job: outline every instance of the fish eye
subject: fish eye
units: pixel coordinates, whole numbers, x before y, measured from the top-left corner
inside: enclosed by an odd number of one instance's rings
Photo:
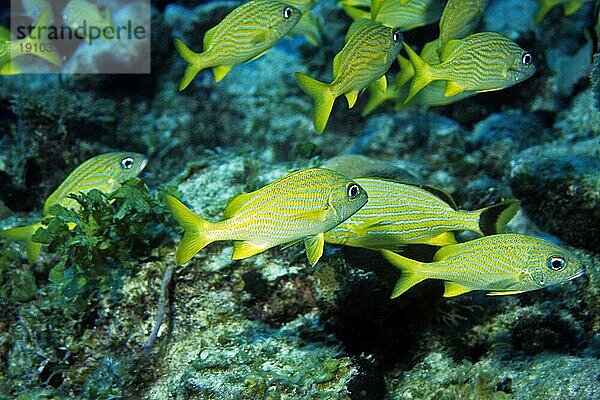
[[[122,168],[126,169],[130,169],[133,167],[134,163],[134,159],[131,157],[127,157],[123,159],[120,164],[121,164]]]
[[[352,183],[348,185],[347,190],[347,194],[350,199],[354,199],[359,195],[361,190],[359,185]]]
[[[525,65],[529,65],[532,63],[533,59],[530,53],[525,53],[522,57],[522,63]]]
[[[392,36],[393,41],[397,43],[401,43],[403,40],[403,36],[400,30],[399,29],[395,29]]]
[[[559,271],[563,269],[565,267],[566,263],[565,259],[561,257],[555,256],[553,256],[548,259],[547,264],[549,268],[555,271]]]
[[[285,19],[288,19],[292,16],[293,12],[293,11],[292,7],[288,6],[283,9],[283,15]]]

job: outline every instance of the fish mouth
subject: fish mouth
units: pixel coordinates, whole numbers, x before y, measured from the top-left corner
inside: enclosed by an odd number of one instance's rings
[[[583,269],[567,279],[568,280],[572,280],[580,277],[586,274],[586,270],[584,267]]]

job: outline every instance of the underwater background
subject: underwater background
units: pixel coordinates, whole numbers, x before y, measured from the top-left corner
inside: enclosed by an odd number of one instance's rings
[[[313,99],[298,86],[294,73],[299,71],[330,83],[333,59],[343,46],[352,19],[339,1],[319,0],[310,10],[319,30],[285,36],[258,59],[236,65],[217,83],[210,70],[201,71],[183,92],[178,89],[186,67],[172,40],[178,38],[199,53],[204,34],[242,3],[234,1],[151,0],[151,74],[69,74],[115,60],[130,67],[140,60],[123,55],[121,44],[103,41],[96,47],[79,43],[55,74],[0,74],[0,230],[40,222],[45,200],[77,166],[96,155],[116,150],[146,154],[147,167],[112,193],[78,194],[79,209],[57,208],[34,238],[45,245],[36,261],[28,261],[22,242],[0,238],[0,399],[600,399],[600,67],[597,2],[580,0],[580,8],[566,16],[559,4],[537,22],[538,0],[490,0],[474,32],[495,31],[531,53],[537,71],[529,79],[502,90],[480,93],[445,106],[383,104],[364,117],[369,91],[360,94],[352,110],[338,98],[322,135],[313,128]],[[231,242],[212,243],[180,267],[174,253],[183,232],[162,199],[173,194],[205,219],[218,222],[228,201],[237,194],[253,191],[296,169],[325,165],[332,157],[353,154],[369,157],[342,159],[340,169],[361,175],[399,179],[437,187],[451,195],[461,209],[475,210],[512,198],[521,200],[521,209],[508,225],[506,231],[540,236],[570,250],[586,264],[586,275],[559,285],[511,296],[488,296],[480,290],[445,299],[441,281],[427,280],[396,299],[389,298],[401,272],[373,250],[327,244],[318,264],[311,266],[301,245],[273,249],[233,262]],[[426,24],[402,30],[404,42],[418,48],[437,37],[439,14]],[[142,3],[128,0],[97,1],[124,19]],[[47,61],[22,58],[23,73]],[[422,257],[429,249],[405,248],[407,256]],[[2,7],[0,25],[10,26],[10,10]],[[388,73],[388,83],[399,71],[395,62]],[[459,241],[473,239],[476,235],[458,232]]]

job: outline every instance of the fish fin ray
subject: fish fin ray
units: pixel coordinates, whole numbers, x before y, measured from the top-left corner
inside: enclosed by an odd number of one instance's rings
[[[233,66],[229,65],[220,65],[213,68],[213,74],[215,79],[215,83],[220,81],[229,73]]]
[[[462,87],[457,83],[453,81],[447,81],[446,88],[444,94],[445,97],[450,97],[461,93],[464,92],[464,88]]]
[[[444,284],[445,290],[443,296],[446,297],[453,297],[470,292],[473,290],[469,288],[458,283],[450,281],[445,281]]]
[[[431,68],[417,53],[412,50],[408,44],[403,43],[403,45],[408,54],[414,70],[414,77],[413,75],[408,95],[404,102],[405,104],[410,100],[422,89],[434,79],[431,75]]]
[[[193,51],[179,39],[176,38],[174,41],[175,46],[177,50],[180,55],[188,64],[185,70],[184,75],[179,85],[179,90],[181,91],[185,89],[191,82],[200,71],[206,67],[200,65],[199,61],[200,57],[200,53],[196,53]]]
[[[420,274],[420,271],[423,263],[401,256],[389,250],[382,249],[380,252],[388,262],[400,269],[402,273],[395,286],[391,295],[391,298],[396,298],[404,293],[413,286],[428,278]]]
[[[520,201],[516,199],[510,199],[475,212],[479,213],[478,224],[480,233],[487,236],[495,234],[502,233],[506,224],[516,215],[520,207]]]
[[[304,239],[304,242],[308,259],[311,265],[314,266],[322,256],[324,248],[324,234],[322,233],[317,235],[308,237]]]
[[[355,91],[352,91],[345,93],[345,96],[347,100],[348,106],[351,109],[355,105],[359,92],[354,90]]]
[[[237,260],[247,258],[260,253],[268,249],[273,246],[260,243],[257,243],[249,241],[234,241],[234,250],[232,256],[232,260]]]
[[[295,76],[301,89],[315,100],[313,121],[314,127],[317,133],[322,133],[324,130],[328,121],[336,96],[333,95],[328,85],[300,72],[296,72]]]
[[[181,224],[184,229],[184,234],[176,250],[176,260],[178,265],[184,264],[188,261],[198,252],[207,245],[213,241],[206,235],[210,228],[211,223],[203,219],[190,210],[180,201],[174,197],[169,195],[165,195],[165,199],[168,206],[176,220]]]

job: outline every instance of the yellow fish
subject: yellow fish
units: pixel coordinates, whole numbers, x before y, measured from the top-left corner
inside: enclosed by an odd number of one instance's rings
[[[294,36],[303,36],[312,44],[316,46],[321,43],[321,28],[318,20],[310,11],[315,4],[315,0],[286,0],[286,3],[298,9],[301,13],[301,17],[297,24],[292,29],[290,33]]]
[[[573,14],[579,10],[585,3],[592,1],[593,0],[538,0],[539,6],[538,10],[535,16],[535,22],[539,24],[543,19],[546,14],[553,8],[558,5],[564,5],[564,15],[568,16]]]
[[[107,28],[113,28],[110,32],[114,32],[113,24],[109,7],[105,7],[105,13],[103,16],[96,4],[86,0],[71,0],[65,7],[61,14],[61,17],[64,24],[70,27],[74,30],[83,26],[98,28],[102,33]],[[92,38],[89,36],[85,38],[91,43]],[[110,38],[102,36],[102,37],[107,40]]]
[[[543,288],[548,286],[580,277],[585,273],[585,267],[577,257],[565,249],[541,238],[518,234],[499,234],[480,238],[463,243],[451,245],[441,248],[435,255],[433,262],[425,263],[406,258],[387,250],[380,250],[386,259],[401,270],[402,274],[393,291],[392,298],[399,296],[418,283],[427,279],[444,280],[445,288],[444,297],[452,297],[476,290],[490,291],[487,295],[510,295]]]
[[[445,44],[454,39],[461,39],[470,34],[479,23],[482,16],[487,5],[487,0],[449,0],[444,8],[439,24],[440,33],[438,42],[440,54]]]
[[[377,81],[377,86],[384,92],[387,85],[385,74],[400,51],[403,37],[399,30],[387,27],[365,20],[361,20],[352,24],[347,35],[346,44],[333,60],[333,81],[328,84],[320,82],[301,72],[296,72],[296,78],[301,89],[315,99],[315,107],[313,121],[316,132],[321,134],[325,128],[335,100],[340,95],[345,94],[349,108],[353,107],[360,92],[366,88],[371,82]]]
[[[25,38],[21,39],[10,40],[10,34],[7,30],[1,33],[5,40],[0,40],[0,74],[8,74],[20,72],[20,68],[12,62],[14,59],[25,55],[32,55],[43,59],[57,66],[61,66],[61,60],[59,55],[55,48],[49,43],[41,30],[49,26],[49,22],[50,13],[48,7],[42,14],[33,29],[30,35]]]
[[[48,215],[51,206],[58,204],[66,208],[75,209],[79,207],[79,203],[67,195],[75,193],[86,193],[95,188],[106,193],[113,192],[126,180],[139,174],[146,167],[147,159],[143,154],[128,152],[110,152],[95,156],[80,165],[70,173],[55,191],[45,200],[43,211],[44,216]],[[31,241],[31,237],[42,224],[37,223],[29,226],[18,227],[0,231],[0,237],[12,240],[22,240],[26,242],[28,259],[32,262],[37,258],[42,245]]]
[[[189,260],[199,251],[211,242],[225,240],[234,240],[234,251],[231,259],[237,260],[252,256],[277,245],[304,242],[308,258],[312,265],[316,264],[322,254],[324,246],[323,233],[347,219],[367,202],[367,194],[359,185],[340,174],[331,170],[316,168],[310,168],[293,172],[253,192],[241,194],[233,198],[227,205],[223,213],[224,220],[217,222],[209,222],[196,215],[177,199],[167,195],[166,200],[173,214],[186,231],[176,251],[177,264],[183,264]]]
[[[31,18],[34,23],[38,22],[43,12],[47,9],[49,10],[48,21],[49,25],[54,23],[54,14],[49,0],[21,0],[26,15]]]
[[[328,243],[375,249],[383,248],[393,250],[397,250],[408,244],[425,244],[437,246],[443,246],[456,243],[452,231],[467,230],[484,235],[491,235],[500,232],[518,211],[520,204],[519,200],[509,200],[476,211],[460,210],[449,195],[438,189],[379,178],[356,178],[355,180],[369,195],[369,202],[351,217],[331,230],[325,233],[325,241]]]
[[[370,0],[371,16],[372,20],[376,20],[377,16],[379,15],[380,11],[384,4],[392,4],[393,6],[398,8],[404,6],[408,3],[415,2],[412,0],[397,0],[393,1],[385,0]],[[362,3],[365,1],[369,4],[369,0],[358,1]]]
[[[430,65],[415,53],[408,45],[404,46],[409,56],[415,72],[406,102],[416,95],[421,89],[431,82],[437,80],[447,81],[446,88],[444,95],[449,96],[455,95],[465,91],[482,92],[498,90],[511,86],[532,76],[535,71],[531,54],[522,49],[514,42],[494,32],[481,32],[469,36],[463,39],[452,40],[444,46],[440,59],[441,63],[436,65]]]
[[[252,0],[237,7],[230,13],[217,25],[205,33],[203,43],[203,52],[195,53],[180,40],[175,38],[175,45],[182,58],[189,64],[184,72],[184,76],[179,86],[179,90],[185,89],[199,72],[206,68],[212,68],[216,83],[224,78],[234,65],[258,58],[262,55],[297,24],[301,17],[301,11],[294,7],[282,2],[274,0]]]
[[[365,9],[369,7],[370,2],[367,0],[342,0],[341,2],[345,11],[353,20],[370,19],[383,25],[397,28],[403,31],[409,30],[432,23],[439,20],[443,5],[443,0],[413,0],[404,5],[399,5],[397,0],[384,0],[379,11],[375,16],[372,15],[375,9],[371,7],[371,14]]]

